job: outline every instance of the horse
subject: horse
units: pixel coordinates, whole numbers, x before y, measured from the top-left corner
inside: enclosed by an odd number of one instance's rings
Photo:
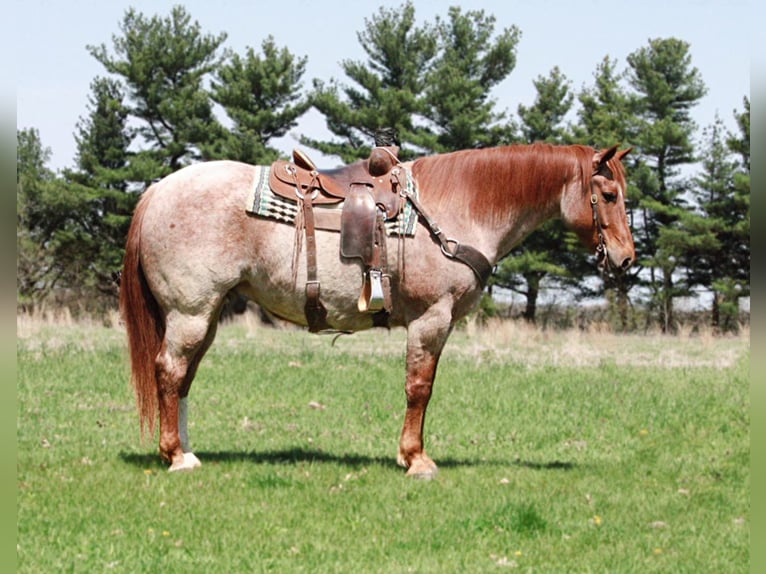
[[[424,422],[441,353],[455,324],[478,306],[489,270],[535,229],[548,220],[559,217],[596,256],[600,269],[623,272],[635,261],[635,250],[625,205],[627,186],[623,157],[631,150],[601,149],[580,145],[519,144],[430,155],[396,166],[411,176],[417,190],[417,232],[407,237],[387,236],[391,305],[387,326],[406,328],[406,407],[396,460],[412,477],[433,478],[438,466],[424,451]],[[242,208],[258,166],[226,160],[190,164],[146,188],[137,204],[127,236],[120,290],[120,309],[127,332],[131,369],[142,435],[155,433],[159,414],[159,452],[171,471],[191,470],[202,464],[191,449],[187,428],[189,391],[199,364],[215,338],[220,312],[228,297],[246,297],[273,315],[297,325],[307,326],[305,286],[309,263],[295,256],[296,228],[288,222],[253,215]],[[315,268],[329,329],[352,333],[377,326],[373,314],[361,311],[356,299],[361,279],[360,262],[339,256],[339,233],[317,229],[315,235]],[[456,257],[462,246],[485,262],[481,271],[467,258]]]

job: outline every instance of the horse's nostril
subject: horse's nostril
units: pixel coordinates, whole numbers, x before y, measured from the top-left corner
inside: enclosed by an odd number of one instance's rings
[[[622,270],[626,270],[631,266],[632,262],[632,258],[628,257],[623,260],[621,267]]]

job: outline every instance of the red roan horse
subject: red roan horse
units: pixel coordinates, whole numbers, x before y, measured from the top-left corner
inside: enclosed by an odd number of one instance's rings
[[[478,273],[450,254],[453,247],[468,243],[493,266],[542,223],[558,216],[597,256],[599,266],[619,271],[628,268],[636,257],[625,207],[626,178],[621,160],[629,150],[536,144],[462,151],[426,157],[398,166],[413,175],[421,208],[418,233],[408,238],[389,237],[387,251],[391,285],[389,326],[406,326],[406,411],[396,461],[412,476],[433,477],[438,469],[424,450],[422,430],[440,355],[454,324],[476,307],[484,287]],[[130,228],[121,280],[120,303],[128,335],[134,386],[143,429],[153,433],[158,413],[160,421],[159,450],[172,471],[193,469],[201,464],[190,448],[187,431],[187,397],[200,360],[213,341],[222,304],[233,293],[245,296],[276,316],[306,326],[306,258],[298,259],[297,276],[292,273],[295,228],[289,224],[249,214],[243,207],[257,167],[227,160],[190,165],[151,186],[140,199]],[[339,233],[316,230],[317,274],[330,328],[351,332],[373,327],[373,318],[356,307],[361,278],[361,263],[339,256]]]

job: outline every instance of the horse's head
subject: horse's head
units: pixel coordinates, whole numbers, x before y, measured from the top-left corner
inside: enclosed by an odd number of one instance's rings
[[[624,272],[635,261],[635,249],[625,204],[626,181],[625,174],[621,161],[629,152],[631,148],[619,152],[616,145],[608,149],[594,152],[591,174],[583,174],[588,189],[585,198],[579,193],[569,195],[566,202],[565,219],[584,244],[595,251],[599,268],[603,271],[610,270]]]

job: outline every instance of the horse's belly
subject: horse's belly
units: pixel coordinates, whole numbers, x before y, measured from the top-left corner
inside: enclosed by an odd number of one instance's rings
[[[299,252],[295,254],[295,228],[284,224],[273,224],[264,236],[269,238],[269,245],[261,244],[255,257],[256,262],[246,284],[240,285],[238,290],[268,311],[281,318],[300,325],[307,325],[305,313],[307,272],[307,259],[305,237]],[[334,232],[317,231],[316,246],[317,278],[319,282],[320,300],[327,310],[327,320],[332,329],[354,331],[368,329],[374,326],[372,314],[368,312],[359,312],[358,301],[364,285],[363,266],[359,260],[342,258],[340,254],[339,234]]]

